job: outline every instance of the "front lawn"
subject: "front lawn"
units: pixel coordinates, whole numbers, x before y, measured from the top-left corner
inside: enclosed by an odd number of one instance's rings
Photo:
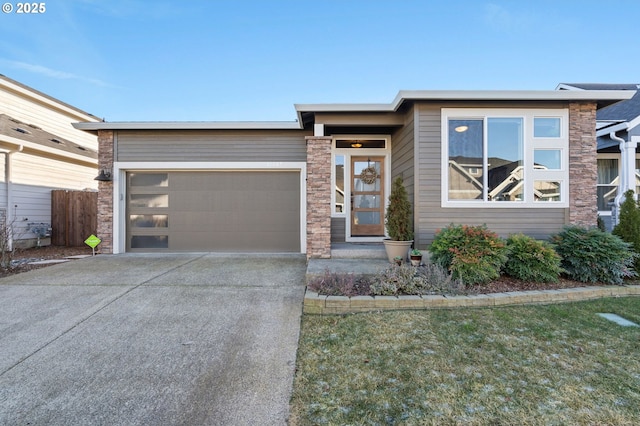
[[[338,316],[321,316],[307,315],[303,317],[292,401],[290,425],[322,425],[512,424],[525,425],[586,424],[611,425],[640,424],[640,327],[622,327],[595,314],[612,312],[640,325],[640,298],[628,297],[558,305],[375,313]]]

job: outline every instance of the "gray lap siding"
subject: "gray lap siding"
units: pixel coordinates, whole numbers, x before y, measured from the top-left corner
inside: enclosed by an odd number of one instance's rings
[[[116,135],[116,161],[125,162],[267,162],[275,161],[282,162],[306,162],[306,150],[305,137],[310,132],[296,131],[272,131],[266,130],[232,131],[171,131],[164,130],[160,131],[118,131]]]
[[[416,193],[415,201],[416,221],[416,242],[420,248],[426,248],[432,241],[436,232],[452,223],[456,224],[479,225],[486,224],[488,228],[503,236],[513,233],[521,232],[539,239],[545,239],[551,234],[560,230],[564,224],[568,222],[568,208],[442,208],[441,203],[441,151],[442,147],[441,128],[441,105],[417,104],[416,120],[417,147],[416,152],[417,185],[419,189]]]

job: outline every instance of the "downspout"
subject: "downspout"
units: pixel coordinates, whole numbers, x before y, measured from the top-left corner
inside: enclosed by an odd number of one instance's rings
[[[611,139],[619,142],[621,154],[620,179],[619,191],[614,200],[614,210],[612,216],[612,222],[613,226],[617,225],[618,221],[620,206],[624,200],[624,193],[631,189],[634,193],[634,199],[637,199],[636,186],[636,168],[635,161],[638,138],[630,136],[630,140],[626,141],[615,134],[613,130],[609,135]],[[629,130],[627,126],[621,130]]]
[[[15,149],[10,150],[5,153],[5,174],[6,196],[6,206],[5,225],[7,228],[7,232],[11,234],[7,236],[8,250],[13,251],[13,227],[12,225],[15,219],[11,210],[12,198],[12,154],[23,151],[23,145],[18,145]],[[12,228],[9,230],[9,225]]]
[[[621,152],[621,161],[619,173],[619,189],[617,194],[614,200],[614,205],[617,212],[621,203],[624,198],[624,193],[627,189],[627,174],[625,169],[626,167],[626,141],[620,137],[616,135],[616,131],[612,131],[609,135],[611,139],[619,143],[619,148]],[[614,225],[617,224],[617,213],[614,219]]]

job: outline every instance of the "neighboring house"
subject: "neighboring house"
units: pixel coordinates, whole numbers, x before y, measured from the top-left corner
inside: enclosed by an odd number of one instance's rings
[[[413,204],[416,247],[426,248],[437,230],[451,223],[483,224],[503,235],[519,231],[543,239],[569,223],[595,225],[597,219],[596,198],[596,110],[633,97],[631,91],[552,91],[401,91],[390,104],[336,104],[296,105],[297,122],[108,122],[76,123],[75,127],[98,135],[100,168],[114,180],[99,183],[99,229],[103,252],[154,251],[270,251],[306,253],[308,257],[322,258],[331,257],[331,242],[378,242],[385,238],[384,215],[392,179],[401,175]]]
[[[640,155],[638,143],[640,142],[640,92],[636,92],[640,86],[639,84],[605,84],[583,83],[562,83],[556,89],[561,90],[625,90],[635,94],[632,98],[598,110],[597,115],[597,150],[598,178],[597,187],[599,215],[603,218],[606,226],[610,231],[617,222],[615,206],[619,206],[624,198],[624,193],[631,188],[637,195],[640,188]]]
[[[51,221],[51,191],[55,189],[82,190],[86,189],[97,190],[97,183],[94,179],[97,174],[97,140],[95,136],[76,129],[70,124],[77,121],[92,122],[99,121],[96,117],[6,77],[0,74],[0,220],[11,226],[15,246],[47,245],[50,241],[46,238]]]

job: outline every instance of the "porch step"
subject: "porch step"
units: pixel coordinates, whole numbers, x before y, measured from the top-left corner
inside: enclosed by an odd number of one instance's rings
[[[331,255],[332,259],[387,259],[386,253],[383,243],[333,243],[331,250]]]

